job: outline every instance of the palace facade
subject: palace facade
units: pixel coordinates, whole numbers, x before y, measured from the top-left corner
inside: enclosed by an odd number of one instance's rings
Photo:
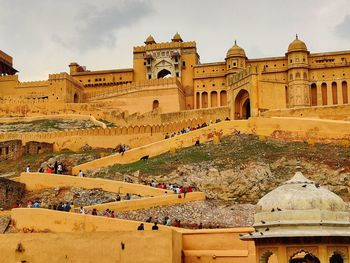
[[[0,99],[4,103],[46,103],[50,104],[85,103],[93,103],[102,102],[124,111],[145,113],[157,109],[164,113],[207,108],[230,107],[231,118],[240,119],[256,116],[265,111],[279,109],[349,104],[350,51],[310,53],[305,43],[298,38],[291,42],[284,55],[270,58],[248,58],[243,48],[239,47],[236,43],[227,51],[225,61],[201,64],[195,42],[184,42],[177,32],[169,42],[158,44],[151,35],[146,40],[144,45],[133,47],[133,68],[91,71],[75,62],[69,64],[69,73],[50,74],[47,80],[31,82],[20,82],[15,70],[12,66],[12,58],[3,52],[0,53]]]

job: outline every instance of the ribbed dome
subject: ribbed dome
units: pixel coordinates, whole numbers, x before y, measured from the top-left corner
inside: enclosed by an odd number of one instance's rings
[[[231,47],[227,52],[226,58],[233,57],[246,57],[246,55],[244,49],[240,47],[237,45],[236,40],[234,46]]]
[[[148,44],[155,44],[156,43],[152,35],[149,35],[145,41],[144,43],[147,45]]]
[[[292,179],[286,182],[263,197],[260,200],[257,205],[260,211],[258,212],[269,212],[273,209],[279,208],[283,210],[307,210],[316,209],[330,211],[345,211],[345,203],[341,198],[332,192],[324,188],[305,178],[301,172],[297,171]]]
[[[303,41],[299,40],[297,35],[296,34],[296,39],[292,42],[289,44],[288,48],[288,52],[297,51],[307,51],[307,47],[306,45]]]
[[[350,229],[349,214],[346,210],[345,202],[334,193],[304,177],[300,171],[297,171],[293,178],[283,184],[267,194],[258,201],[256,213],[254,217],[254,226],[256,232],[248,236],[242,238],[247,239],[273,237],[322,236],[350,236]]]
[[[173,36],[172,41],[175,42],[183,42],[183,41],[179,33],[178,32]]]

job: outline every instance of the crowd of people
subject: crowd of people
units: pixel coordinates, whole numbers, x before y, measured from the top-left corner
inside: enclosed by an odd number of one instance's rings
[[[39,173],[46,173],[63,174],[66,170],[66,169],[63,164],[63,163],[56,161],[53,165],[49,163],[49,164],[46,165],[46,167],[41,166],[38,170]],[[30,171],[31,173],[31,166],[28,164],[25,169],[25,172],[29,173]]]
[[[185,186],[181,186],[175,183],[174,184],[170,183],[169,184],[163,183],[159,183],[152,180],[149,184],[149,186],[168,190],[174,193],[175,194],[184,194],[184,198],[188,192],[189,193],[190,193],[194,191],[194,186],[190,186],[186,187]]]

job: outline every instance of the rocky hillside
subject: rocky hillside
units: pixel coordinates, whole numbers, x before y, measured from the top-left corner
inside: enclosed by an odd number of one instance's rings
[[[21,199],[24,193],[25,189],[25,185],[21,183],[12,181],[7,179],[3,178],[0,177],[0,208],[6,210],[4,209],[9,209]]]
[[[54,119],[50,120],[38,120],[30,122],[22,122],[4,123],[0,123],[0,132],[43,132],[56,131],[74,129],[80,129],[97,127],[93,122],[85,120],[74,120]]]
[[[146,161],[140,161],[127,165],[116,165],[105,169],[101,169],[90,172],[88,176],[97,177],[105,177],[118,179],[123,178],[123,174],[132,174],[137,171],[141,173],[143,180],[148,181],[155,180],[159,182],[176,183],[183,185],[193,185],[205,193],[209,199],[229,200],[239,203],[254,203],[265,194],[290,178],[294,173],[297,160],[301,161],[304,175],[326,187],[338,194],[345,200],[349,202],[350,178],[350,150],[347,146],[337,145],[315,144],[311,142],[284,142],[248,135],[230,136],[223,138],[220,144],[208,143],[198,147],[191,147],[179,150],[175,153],[167,153]]]

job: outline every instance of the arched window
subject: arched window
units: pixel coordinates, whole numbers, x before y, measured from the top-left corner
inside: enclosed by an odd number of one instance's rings
[[[201,108],[200,101],[200,94],[198,91],[196,94],[196,107],[197,109]]]
[[[202,95],[202,108],[207,108],[208,106],[208,94],[207,92],[203,92]]]
[[[218,95],[216,91],[212,91],[210,95],[211,95],[211,107],[217,107],[218,105]]]
[[[296,79],[300,79],[300,73],[298,71],[296,74]]]
[[[342,83],[342,90],[343,104],[348,104],[348,88],[347,83],[348,82],[344,81]]]
[[[311,85],[310,90],[311,106],[317,106],[317,87],[315,83],[314,83],[312,84]]]
[[[74,97],[73,99],[74,103],[78,103],[79,102],[79,98],[77,94],[75,92]]]
[[[224,90],[223,89],[220,93],[220,106],[226,106],[227,104],[227,92]]]
[[[336,82],[332,82],[332,100],[334,105],[338,104],[337,89],[337,84]]]
[[[309,78],[307,77],[307,73],[305,71],[303,74],[303,79],[307,80],[305,79]]]
[[[154,100],[153,103],[152,108],[153,110],[158,108],[159,106],[159,101],[158,100]]]
[[[335,252],[331,257],[329,262],[332,263],[344,263],[344,259],[343,259],[342,255],[338,254],[340,253]]]
[[[293,80],[293,74],[289,74],[291,75],[289,76],[290,80]]]
[[[322,99],[322,105],[327,105],[327,85],[326,83],[322,83],[321,85]]]

